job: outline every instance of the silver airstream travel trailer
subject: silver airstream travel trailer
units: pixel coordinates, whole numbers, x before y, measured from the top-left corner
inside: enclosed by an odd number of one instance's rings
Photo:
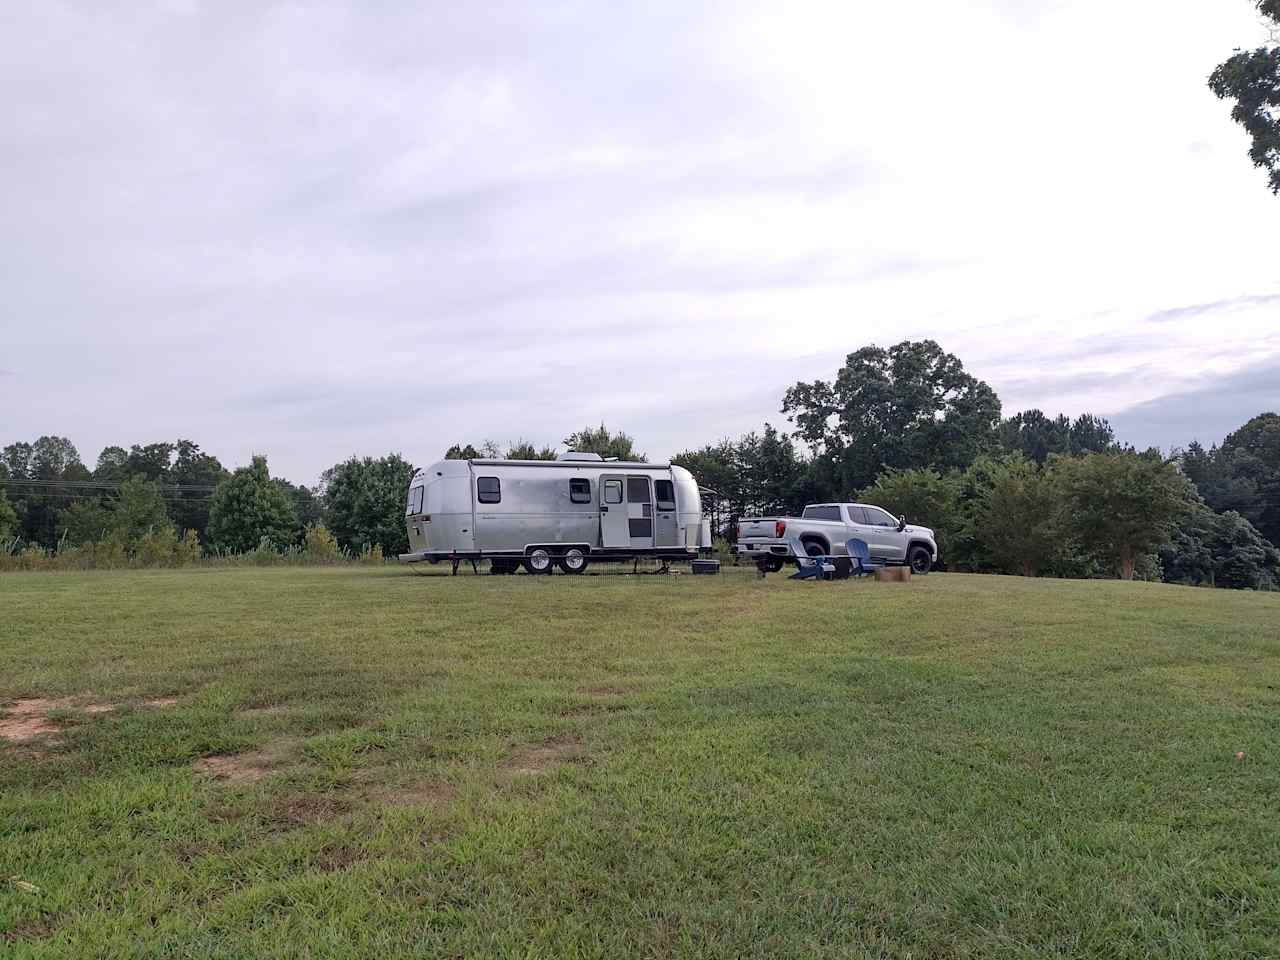
[[[489,559],[494,573],[514,573],[522,564],[529,573],[548,573],[556,564],[566,573],[581,574],[592,560],[613,561],[645,557],[689,561],[697,558],[699,549],[711,546],[709,526],[703,523],[698,485],[690,473],[676,465],[604,461],[597,454],[569,453],[554,461],[488,460],[445,460],[416,472],[409,487],[406,517],[411,552],[399,556],[405,562],[450,560],[456,562]]]

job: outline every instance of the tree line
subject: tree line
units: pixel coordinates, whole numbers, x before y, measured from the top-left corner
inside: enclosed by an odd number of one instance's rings
[[[944,562],[950,569],[1031,575],[1136,577],[1229,587],[1271,588],[1280,563],[1280,415],[1260,413],[1209,450],[1194,441],[1169,455],[1120,445],[1106,420],[1086,413],[1072,418],[1029,409],[1005,418],[995,391],[932,340],[865,347],[850,354],[832,379],[797,383],[785,392],[781,406],[792,432],[765,423],[760,430],[681,452],[671,459],[691,471],[704,489],[704,509],[719,537],[732,540],[739,517],[798,513],[808,502],[866,500],[936,529]],[[32,443],[12,443],[0,455],[0,546],[112,543],[126,554],[163,554],[166,548],[234,554],[266,548],[283,551],[332,536],[338,550],[393,555],[407,550],[402,505],[415,467],[398,454],[348,459],[327,469],[314,490],[270,475],[264,456],[232,472],[190,440],[104,449],[90,471],[67,438],[43,437]],[[647,459],[630,435],[600,425],[569,434],[562,446],[628,462]],[[442,453],[445,458],[552,459],[559,448],[521,438],[510,442],[456,443]]]

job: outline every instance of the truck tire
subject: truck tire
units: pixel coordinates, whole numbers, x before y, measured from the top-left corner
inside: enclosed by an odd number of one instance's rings
[[[524,558],[523,564],[527,572],[534,575],[547,574],[552,573],[553,561],[549,550],[545,548],[532,548]]]
[[[932,565],[932,556],[930,551],[926,546],[916,545],[911,548],[908,554],[908,563],[914,575],[926,575],[930,572]]]
[[[557,562],[562,571],[567,574],[575,575],[582,574],[590,563],[583,550],[576,548],[570,548]]]
[[[827,555],[827,549],[821,542],[810,539],[802,541],[808,557],[819,557]]]

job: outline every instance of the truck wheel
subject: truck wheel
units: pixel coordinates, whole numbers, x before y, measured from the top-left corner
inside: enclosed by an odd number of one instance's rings
[[[809,557],[819,557],[827,555],[827,549],[820,543],[813,540],[807,540],[803,542],[806,552]]]
[[[910,549],[908,556],[908,563],[913,573],[919,575],[928,575],[932,566],[932,558],[931,553],[927,547],[918,545]]]
[[[567,574],[580,574],[584,572],[589,562],[584,552],[578,548],[571,548],[557,561],[560,568]]]
[[[528,553],[523,561],[523,565],[528,573],[536,575],[550,573],[553,564],[550,552],[544,548],[535,548]]]

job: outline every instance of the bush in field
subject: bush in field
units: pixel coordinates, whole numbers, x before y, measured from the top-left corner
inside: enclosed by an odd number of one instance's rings
[[[167,523],[163,527],[149,532],[139,540],[135,549],[133,558],[135,566],[148,567],[162,567],[172,565],[179,540],[173,527]]]
[[[192,529],[187,529],[181,540],[174,545],[173,560],[176,566],[187,566],[200,560],[202,551],[197,532]]]
[[[236,469],[230,478],[221,482],[214,491],[210,508],[208,534],[211,542],[218,550],[233,553],[258,552],[264,540],[270,547],[284,548],[293,541],[296,524],[295,507],[288,495],[270,478],[266,457],[255,456],[250,466]]]
[[[305,530],[303,548],[306,556],[311,563],[334,563],[341,559],[341,552],[337,541],[333,534],[321,523],[312,523]]]

